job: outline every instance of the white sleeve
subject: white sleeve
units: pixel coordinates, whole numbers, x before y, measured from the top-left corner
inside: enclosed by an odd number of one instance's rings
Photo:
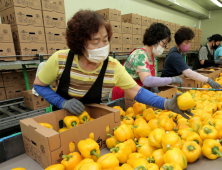
[[[196,72],[191,70],[192,69],[187,69],[182,72],[186,77],[187,77],[191,79],[196,80],[203,82],[207,82],[208,81],[208,77],[202,75]]]

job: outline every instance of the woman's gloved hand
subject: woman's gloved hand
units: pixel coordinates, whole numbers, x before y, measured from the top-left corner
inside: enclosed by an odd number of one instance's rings
[[[176,77],[172,77],[172,84],[179,84],[181,87],[183,84],[183,80],[178,76]]]
[[[176,93],[176,94],[173,98],[169,99],[168,98],[165,102],[165,109],[179,114],[185,118],[187,119],[191,119],[185,114],[187,114],[191,116],[195,115],[193,113],[192,114],[190,109],[185,111],[180,110],[177,104],[177,97],[181,95],[183,93]]]
[[[159,92],[158,87],[151,87],[150,91],[154,93],[159,93],[160,91]]]
[[[218,89],[222,87],[221,85],[209,78],[208,77],[208,82],[207,83],[214,89]]]
[[[217,59],[219,60],[215,60],[215,64],[217,64],[222,65],[222,59]]]
[[[62,105],[62,108],[67,110],[73,114],[76,115],[80,115],[85,109],[84,105],[78,100],[74,98],[73,98],[69,100],[65,100]]]

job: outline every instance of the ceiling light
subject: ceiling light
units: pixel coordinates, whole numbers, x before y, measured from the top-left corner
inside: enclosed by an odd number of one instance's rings
[[[218,0],[211,0],[213,3],[220,7],[222,7],[222,3]]]

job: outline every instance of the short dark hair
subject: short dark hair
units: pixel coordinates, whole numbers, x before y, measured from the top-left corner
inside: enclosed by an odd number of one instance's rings
[[[193,39],[195,35],[194,33],[190,28],[186,27],[181,27],[175,34],[175,36],[174,36],[176,44],[179,45],[183,43],[183,41],[187,40],[191,40]]]
[[[159,41],[167,38],[169,43],[171,40],[171,32],[169,28],[165,25],[161,23],[153,23],[150,27],[146,29],[145,34],[143,36],[143,44],[146,45],[151,46],[158,43]]]
[[[101,26],[105,26],[106,29],[108,34],[108,38],[109,42],[112,35],[112,30],[111,25],[107,22],[103,16],[91,10],[80,10],[68,21],[67,26],[66,32],[67,46],[75,53],[73,54],[83,55],[82,51],[84,51],[84,44],[86,41],[91,39],[93,34],[96,34],[99,30]]]
[[[207,38],[209,42],[213,41],[214,39],[215,42],[220,41],[222,41],[222,36],[219,34],[215,34]]]

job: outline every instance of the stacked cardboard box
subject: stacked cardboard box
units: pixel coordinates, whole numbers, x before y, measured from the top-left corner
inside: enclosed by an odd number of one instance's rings
[[[6,61],[15,61],[16,59],[16,57],[10,57],[4,58],[6,57],[1,57],[2,56],[13,56],[15,55],[15,51],[13,42],[11,30],[10,25],[6,24],[0,24],[0,60],[1,62],[1,60]]]
[[[120,54],[121,55],[123,53],[117,53],[123,51],[123,47],[122,45],[123,41],[122,30],[121,15],[121,11],[114,9],[106,8],[108,9],[103,9],[96,11],[98,13],[103,16],[104,16],[105,19],[108,20],[112,28],[113,35],[112,36],[110,44],[110,51],[112,52],[116,52],[116,54]]]
[[[65,34],[66,28],[66,20],[65,15],[64,0],[53,0],[49,1],[45,0],[41,0],[42,6],[42,12],[44,25],[46,40],[47,48],[47,52],[48,54],[52,54],[57,51],[62,49],[66,49],[68,48],[66,44]]]

